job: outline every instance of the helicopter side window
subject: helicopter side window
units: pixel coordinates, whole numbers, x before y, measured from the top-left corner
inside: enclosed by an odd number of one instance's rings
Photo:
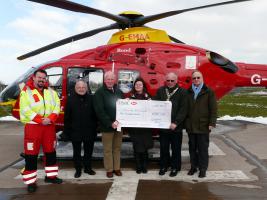
[[[118,85],[120,89],[123,93],[128,93],[132,90],[133,86],[133,84],[136,79],[140,74],[139,71],[133,70],[119,70],[118,75]]]
[[[71,67],[68,71],[68,80],[67,89],[68,97],[73,91],[74,93],[74,87],[77,79],[81,79],[85,81],[88,85],[89,91],[91,94],[94,94],[98,88],[100,88],[103,84],[103,72],[101,69],[89,68],[76,68]]]
[[[62,72],[62,68],[60,67],[53,67],[46,69],[46,71],[48,75],[49,86],[55,90],[58,94],[61,99],[62,95],[62,79],[63,75]]]

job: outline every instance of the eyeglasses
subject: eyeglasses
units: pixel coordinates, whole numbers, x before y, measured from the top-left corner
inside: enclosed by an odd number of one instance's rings
[[[192,79],[194,80],[202,78],[200,77],[193,77]]]
[[[175,80],[165,80],[168,82],[175,82]]]

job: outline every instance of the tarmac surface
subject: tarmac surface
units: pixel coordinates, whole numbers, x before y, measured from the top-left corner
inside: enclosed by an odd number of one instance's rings
[[[28,194],[26,190],[26,186],[22,183],[20,171],[24,166],[24,160],[19,155],[23,150],[23,126],[18,122],[1,122],[0,123],[0,200],[27,199],[37,200],[47,199],[51,200],[86,199],[100,200],[105,199],[112,200],[151,199],[155,200],[160,199],[178,199],[185,200],[196,199],[200,200],[227,199],[241,200],[267,199],[267,140],[266,125],[237,121],[219,121],[216,129],[213,130],[209,149],[210,159],[209,167],[206,178],[198,178],[197,174],[188,177],[187,172],[190,167],[187,141],[188,142],[186,133],[183,138],[182,159],[182,169],[176,177],[169,177],[169,172],[162,176],[158,176],[158,170],[159,144],[155,140],[155,146],[149,153],[150,161],[148,174],[136,174],[134,170],[134,164],[131,143],[127,142],[123,143],[122,154],[122,168],[123,176],[110,179],[106,178],[102,160],[102,145],[99,141],[95,144],[93,167],[97,173],[94,177],[84,174],[78,179],[73,178],[74,172],[71,159],[72,149],[69,143],[60,142],[58,145],[58,156],[60,168],[59,176],[64,179],[64,183],[60,185],[53,185],[44,183],[44,171],[40,158],[38,169],[38,190],[33,194]]]

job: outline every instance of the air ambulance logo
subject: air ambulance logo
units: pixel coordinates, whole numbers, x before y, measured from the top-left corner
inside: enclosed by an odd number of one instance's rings
[[[150,38],[148,34],[137,33],[135,34],[124,34],[119,37],[119,40],[123,42],[130,41],[136,41],[141,40],[146,41],[150,40]]]
[[[137,102],[136,101],[132,101],[131,104],[132,105],[137,105]]]

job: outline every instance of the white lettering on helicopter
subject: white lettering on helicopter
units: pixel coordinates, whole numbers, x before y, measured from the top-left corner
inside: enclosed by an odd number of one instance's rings
[[[131,48],[126,49],[122,49],[118,48],[117,51],[118,52],[130,53],[131,52]]]
[[[119,38],[120,41],[123,41],[128,39],[129,40],[135,40],[133,41],[138,40],[149,40],[150,38],[148,34],[142,34],[136,33],[138,34],[131,34],[125,35],[121,35]]]
[[[251,82],[253,85],[257,85],[261,83],[261,76],[259,74],[255,74],[251,76]]]
[[[267,78],[263,78],[258,74],[253,74],[251,77],[251,82],[253,85],[257,85],[261,84],[261,81],[267,81]]]

